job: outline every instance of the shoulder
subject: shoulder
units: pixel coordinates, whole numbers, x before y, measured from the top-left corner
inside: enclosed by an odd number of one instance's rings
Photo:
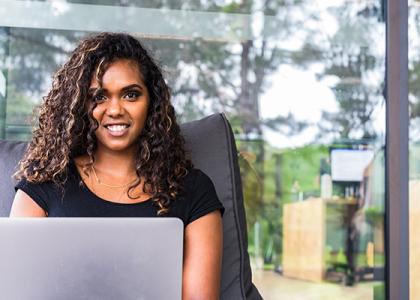
[[[224,210],[223,206],[218,197],[213,183],[209,176],[202,171],[203,170],[193,168],[189,170],[188,174],[184,178],[184,188],[183,195],[184,195],[178,205],[183,206],[182,210],[184,214],[184,222],[186,225],[203,216],[213,211],[218,210],[223,214]]]
[[[21,190],[35,202],[45,211],[47,212],[50,205],[51,200],[57,195],[59,191],[57,186],[51,181],[47,181],[38,183],[29,181],[25,178],[22,178],[15,186],[15,191]]]
[[[40,206],[47,211],[50,206],[58,200],[56,199],[61,199],[63,195],[69,186],[74,180],[75,173],[74,168],[70,162],[66,178],[63,178],[62,184],[51,180],[40,182],[32,182],[26,178],[22,178],[16,183],[15,188],[16,193],[19,189],[24,192],[30,197]]]
[[[186,189],[194,189],[208,187],[214,187],[213,183],[209,176],[201,170],[196,168],[191,168],[186,175],[183,180],[183,184]]]
[[[56,184],[52,181],[37,182],[33,182],[26,179],[27,178],[22,178],[16,183],[15,188],[15,190],[21,189],[25,191],[25,189],[32,189],[36,191],[46,190],[51,190],[56,188]]]

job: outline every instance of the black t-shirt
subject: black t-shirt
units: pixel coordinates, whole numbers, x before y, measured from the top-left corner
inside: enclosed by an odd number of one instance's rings
[[[14,190],[20,189],[30,196],[37,204],[47,212],[49,217],[157,217],[158,208],[151,199],[137,203],[127,204],[108,201],[97,196],[84,184],[80,185],[81,179],[80,175],[73,161],[69,166],[68,178],[64,186],[64,190],[51,182],[47,182],[35,184],[23,179],[17,183]],[[182,179],[183,191],[170,203],[168,217],[177,217],[181,219],[185,226],[195,220],[213,211],[218,210],[223,214],[224,210],[222,203],[218,199],[214,186],[210,178],[200,170],[196,169],[191,169],[187,175]]]

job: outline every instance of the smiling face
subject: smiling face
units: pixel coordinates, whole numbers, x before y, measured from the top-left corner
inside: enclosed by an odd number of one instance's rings
[[[89,90],[91,101],[97,104],[93,111],[93,116],[97,121],[99,125],[95,133],[97,139],[98,151],[106,150],[117,151],[134,151],[135,147],[135,142],[143,130],[147,116],[149,101],[149,94],[136,62],[131,60],[121,59],[110,64],[104,73],[102,79],[102,86],[101,88],[95,77],[92,79]]]

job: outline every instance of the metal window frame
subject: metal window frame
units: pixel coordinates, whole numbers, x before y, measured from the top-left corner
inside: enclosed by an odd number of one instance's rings
[[[409,163],[408,159],[409,147],[408,140],[409,136],[408,83],[408,0],[386,0],[386,100],[387,104],[386,129],[386,225],[385,229],[386,247],[386,300],[409,300],[409,208],[408,197]]]

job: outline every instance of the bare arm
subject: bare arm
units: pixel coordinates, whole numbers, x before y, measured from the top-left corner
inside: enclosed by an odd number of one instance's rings
[[[188,225],[185,230],[184,258],[183,273],[183,285],[182,300],[193,300],[197,299],[204,300],[208,300],[219,299],[220,289],[221,268],[223,241],[222,219],[219,211],[214,211],[194,221]]]
[[[46,217],[46,213],[31,197],[21,190],[20,189],[16,192],[10,213],[10,217]]]

